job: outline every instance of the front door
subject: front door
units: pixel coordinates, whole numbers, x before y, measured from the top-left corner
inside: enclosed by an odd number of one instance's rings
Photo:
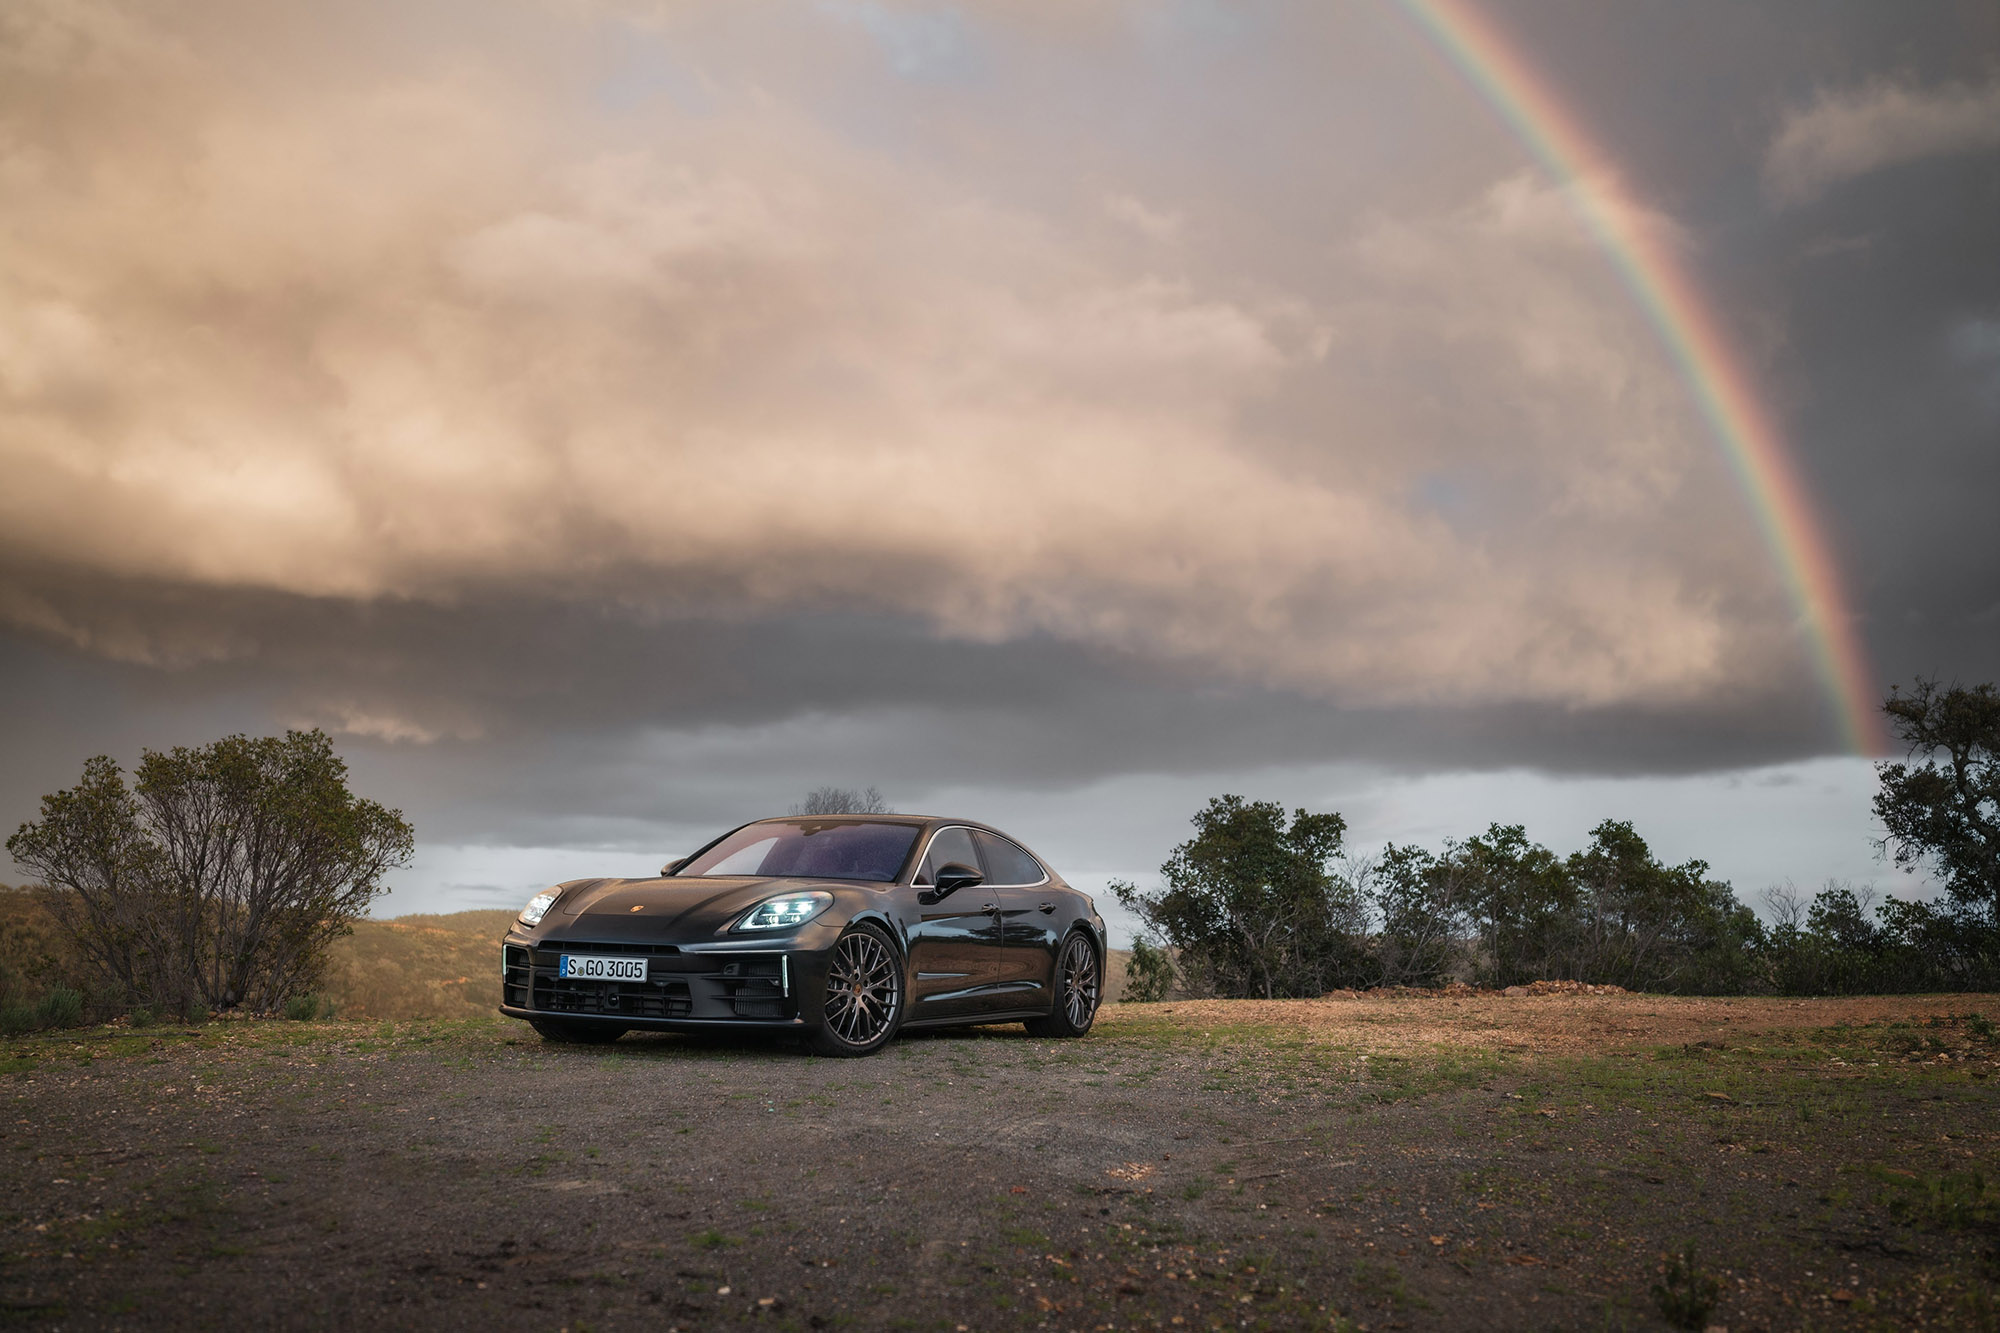
[[[1059,943],[1056,900],[1046,871],[1033,857],[1009,840],[982,830],[974,833],[987,883],[983,886],[999,907],[1002,923],[1002,955],[996,982],[1011,995],[1006,1008],[1044,1009],[1051,1004],[1053,967]]]
[[[995,990],[1001,952],[1001,921],[998,901],[980,884],[958,889],[935,904],[919,904],[919,919],[909,934],[913,1002],[908,1013],[910,1021],[961,1017],[1006,1007],[996,1002]],[[914,880],[920,891],[932,885],[937,867],[955,862],[976,869],[980,864],[968,829],[950,826],[936,833]]]

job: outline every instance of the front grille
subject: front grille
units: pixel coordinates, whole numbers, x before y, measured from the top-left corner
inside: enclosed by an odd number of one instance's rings
[[[684,954],[672,945],[594,944],[567,942],[557,948],[509,949],[509,1003],[514,1003],[512,955],[523,954],[525,1006],[542,1012],[663,1019],[786,1019],[796,1012],[788,995],[786,964],[780,955],[717,957],[713,955]],[[562,953],[649,957],[649,981],[642,983],[576,979],[558,976]]]

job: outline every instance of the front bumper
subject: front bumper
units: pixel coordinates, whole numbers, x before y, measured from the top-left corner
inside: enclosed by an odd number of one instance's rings
[[[801,1012],[818,1013],[817,1004],[802,1008],[802,1000],[823,995],[825,972],[824,951],[771,947],[772,941],[732,942],[726,947],[639,943],[632,941],[532,940],[515,934],[503,941],[502,1013],[521,1019],[549,1018],[615,1021],[628,1027],[691,1028],[789,1028],[802,1026]],[[647,958],[649,978],[644,982],[585,980],[560,976],[560,958],[565,953]]]

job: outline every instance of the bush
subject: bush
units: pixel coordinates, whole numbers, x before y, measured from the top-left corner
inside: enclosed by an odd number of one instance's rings
[[[80,1026],[84,1020],[84,1000],[81,993],[70,987],[58,986],[51,989],[34,1002],[12,1001],[0,1006],[0,1029],[10,1036],[33,1031]]]
[[[1663,1317],[1676,1328],[1699,1331],[1707,1325],[1708,1317],[1720,1297],[1721,1289],[1718,1279],[1701,1271],[1695,1261],[1693,1246],[1689,1244],[1680,1256],[1671,1257],[1666,1266],[1663,1282],[1653,1286],[1650,1290]]]
[[[1124,906],[1138,914],[1149,931],[1171,948],[1183,987],[1195,994],[1271,998],[1313,997],[1350,982],[1364,969],[1365,906],[1353,881],[1334,872],[1346,825],[1340,814],[1295,813],[1288,825],[1282,805],[1227,795],[1213,799],[1192,819],[1197,835],[1176,848],[1160,871],[1167,887],[1157,893],[1142,893],[1129,883],[1114,881],[1110,887]]]
[[[5,844],[17,861],[39,873],[53,890],[47,906],[92,975],[94,992],[110,1003],[139,1003],[187,1015],[243,1007],[269,1013],[319,982],[330,946],[382,891],[382,875],[409,859],[414,834],[398,813],[351,794],[345,768],[325,734],[316,730],[253,740],[236,735],[200,748],[145,753],[131,786],[108,756],[88,760],[78,786],[42,798],[40,819],[23,825]]]
[[[311,1021],[321,1016],[322,998],[316,992],[293,996],[286,1000],[282,1010],[284,1018],[294,1021]],[[331,1005],[325,1007],[330,1011]]]
[[[1135,939],[1127,967],[1123,1002],[1154,1002],[1166,999],[1174,985],[1173,965],[1166,949],[1144,936]]]

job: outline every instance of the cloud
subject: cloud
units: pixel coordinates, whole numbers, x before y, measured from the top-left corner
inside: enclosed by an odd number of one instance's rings
[[[230,588],[352,603],[455,604],[503,590],[662,617],[885,616],[951,640],[990,645],[1041,636],[1221,680],[1368,706],[1514,704],[1593,708],[1684,704],[1745,675],[1768,682],[1794,665],[1782,600],[1679,382],[1558,190],[1511,175],[1470,201],[1353,218],[1296,267],[1266,264],[1226,230],[1171,267],[1130,244],[1132,226],[1170,235],[1180,222],[1142,206],[1013,192],[849,133],[758,79],[707,73],[709,107],[606,126],[569,63],[571,9],[517,48],[412,50],[391,65],[338,48],[306,52],[253,25],[227,42],[174,33],[117,47],[135,93],[108,92],[84,38],[0,102],[8,190],[0,278],[0,525],[15,562],[162,587]],[[235,641],[143,643],[92,609],[21,595],[0,603],[14,624],[137,661],[261,652]],[[326,716],[354,732],[415,741],[463,731],[340,696]]]
[[[1954,84],[1925,89],[1892,82],[1876,82],[1840,92],[1823,92],[1811,105],[1789,111],[1768,151],[1764,168],[1765,186],[1775,200],[1789,205],[1812,200],[1834,185],[1888,167],[1927,158],[2000,148],[2000,83]]]

